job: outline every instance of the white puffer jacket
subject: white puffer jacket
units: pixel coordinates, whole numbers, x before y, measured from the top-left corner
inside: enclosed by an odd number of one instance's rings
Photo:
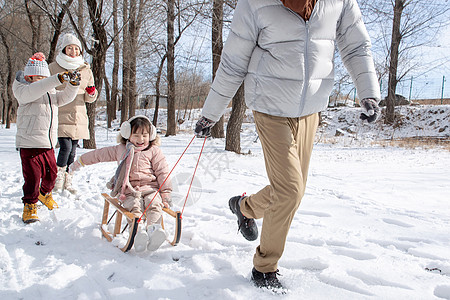
[[[254,110],[276,116],[289,117],[301,117],[324,110],[327,106],[334,80],[334,52],[336,43],[341,57],[357,88],[359,99],[370,98],[380,99],[379,85],[370,49],[371,43],[360,13],[356,0],[318,0],[309,20],[305,22],[303,18],[283,5],[280,0],[239,0],[235,10],[230,32],[222,53],[220,65],[203,109],[203,116],[214,121],[218,120],[244,79],[246,105]]]
[[[17,116],[16,148],[44,148],[49,149],[55,147],[57,140],[58,116],[58,107],[73,101],[77,94],[78,87],[68,84],[63,91],[56,91],[55,87],[59,86],[61,83],[56,75],[31,83],[24,80],[23,72],[19,71],[13,84],[13,93],[19,104]]]

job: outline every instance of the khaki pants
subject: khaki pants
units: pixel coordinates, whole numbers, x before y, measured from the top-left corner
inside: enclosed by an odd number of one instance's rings
[[[149,204],[152,200],[156,192],[157,191],[143,191],[141,198],[137,198],[132,195],[128,195],[122,203],[124,208],[139,217],[140,217],[145,209]],[[159,193],[154,199],[150,206],[146,212],[147,225],[151,225],[160,222],[160,218],[162,214],[162,210],[163,206],[162,199]]]
[[[246,217],[256,219],[263,218],[263,222],[260,239],[260,244],[256,249],[253,262],[256,269],[263,273],[276,271],[278,267],[278,262],[284,250],[287,235],[293,218],[304,194],[311,154],[318,122],[318,113],[299,118],[277,117],[253,111],[257,130],[261,141],[265,162],[266,170],[270,184],[255,194],[243,199],[240,206],[241,211]]]

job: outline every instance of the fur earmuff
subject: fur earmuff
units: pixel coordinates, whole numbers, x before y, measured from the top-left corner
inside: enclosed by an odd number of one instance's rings
[[[155,127],[147,116],[143,115],[137,115],[135,116],[130,118],[129,120],[122,123],[120,129],[120,134],[123,138],[128,139],[130,138],[131,134],[131,121],[132,121],[138,118],[143,118],[149,121],[150,125],[150,135],[149,140],[152,141],[156,139],[156,129]]]

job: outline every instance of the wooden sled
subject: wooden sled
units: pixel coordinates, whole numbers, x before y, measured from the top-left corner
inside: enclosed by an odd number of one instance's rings
[[[126,244],[120,248],[124,253],[131,249],[134,243],[134,239],[138,231],[139,222],[138,222],[139,218],[123,208],[117,198],[113,198],[105,193],[101,193],[105,200],[102,221],[100,229],[103,235],[110,243],[116,235],[122,233],[122,220],[124,216],[127,220],[129,225],[129,237]],[[173,241],[168,243],[175,247],[179,242],[181,237],[181,212],[175,212],[168,208],[163,208],[163,211],[175,219],[175,231]],[[108,231],[108,226],[114,215],[115,217],[114,229],[112,233]],[[109,217],[109,208],[111,204],[116,211]],[[164,228],[163,219],[161,216],[161,223],[163,230]]]

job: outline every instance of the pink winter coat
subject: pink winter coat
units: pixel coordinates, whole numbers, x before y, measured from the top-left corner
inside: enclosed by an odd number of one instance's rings
[[[144,191],[153,190],[157,191],[169,174],[169,169],[164,155],[159,147],[153,144],[151,147],[143,151],[136,151],[131,165],[129,181],[135,190],[143,192]],[[89,165],[101,162],[106,162],[115,161],[120,162],[123,158],[126,152],[126,144],[119,144],[119,145],[107,147],[91,151],[84,154],[80,157],[82,164]],[[170,193],[173,189],[169,178],[160,191],[161,194],[166,193]],[[132,194],[128,187],[124,194]]]

